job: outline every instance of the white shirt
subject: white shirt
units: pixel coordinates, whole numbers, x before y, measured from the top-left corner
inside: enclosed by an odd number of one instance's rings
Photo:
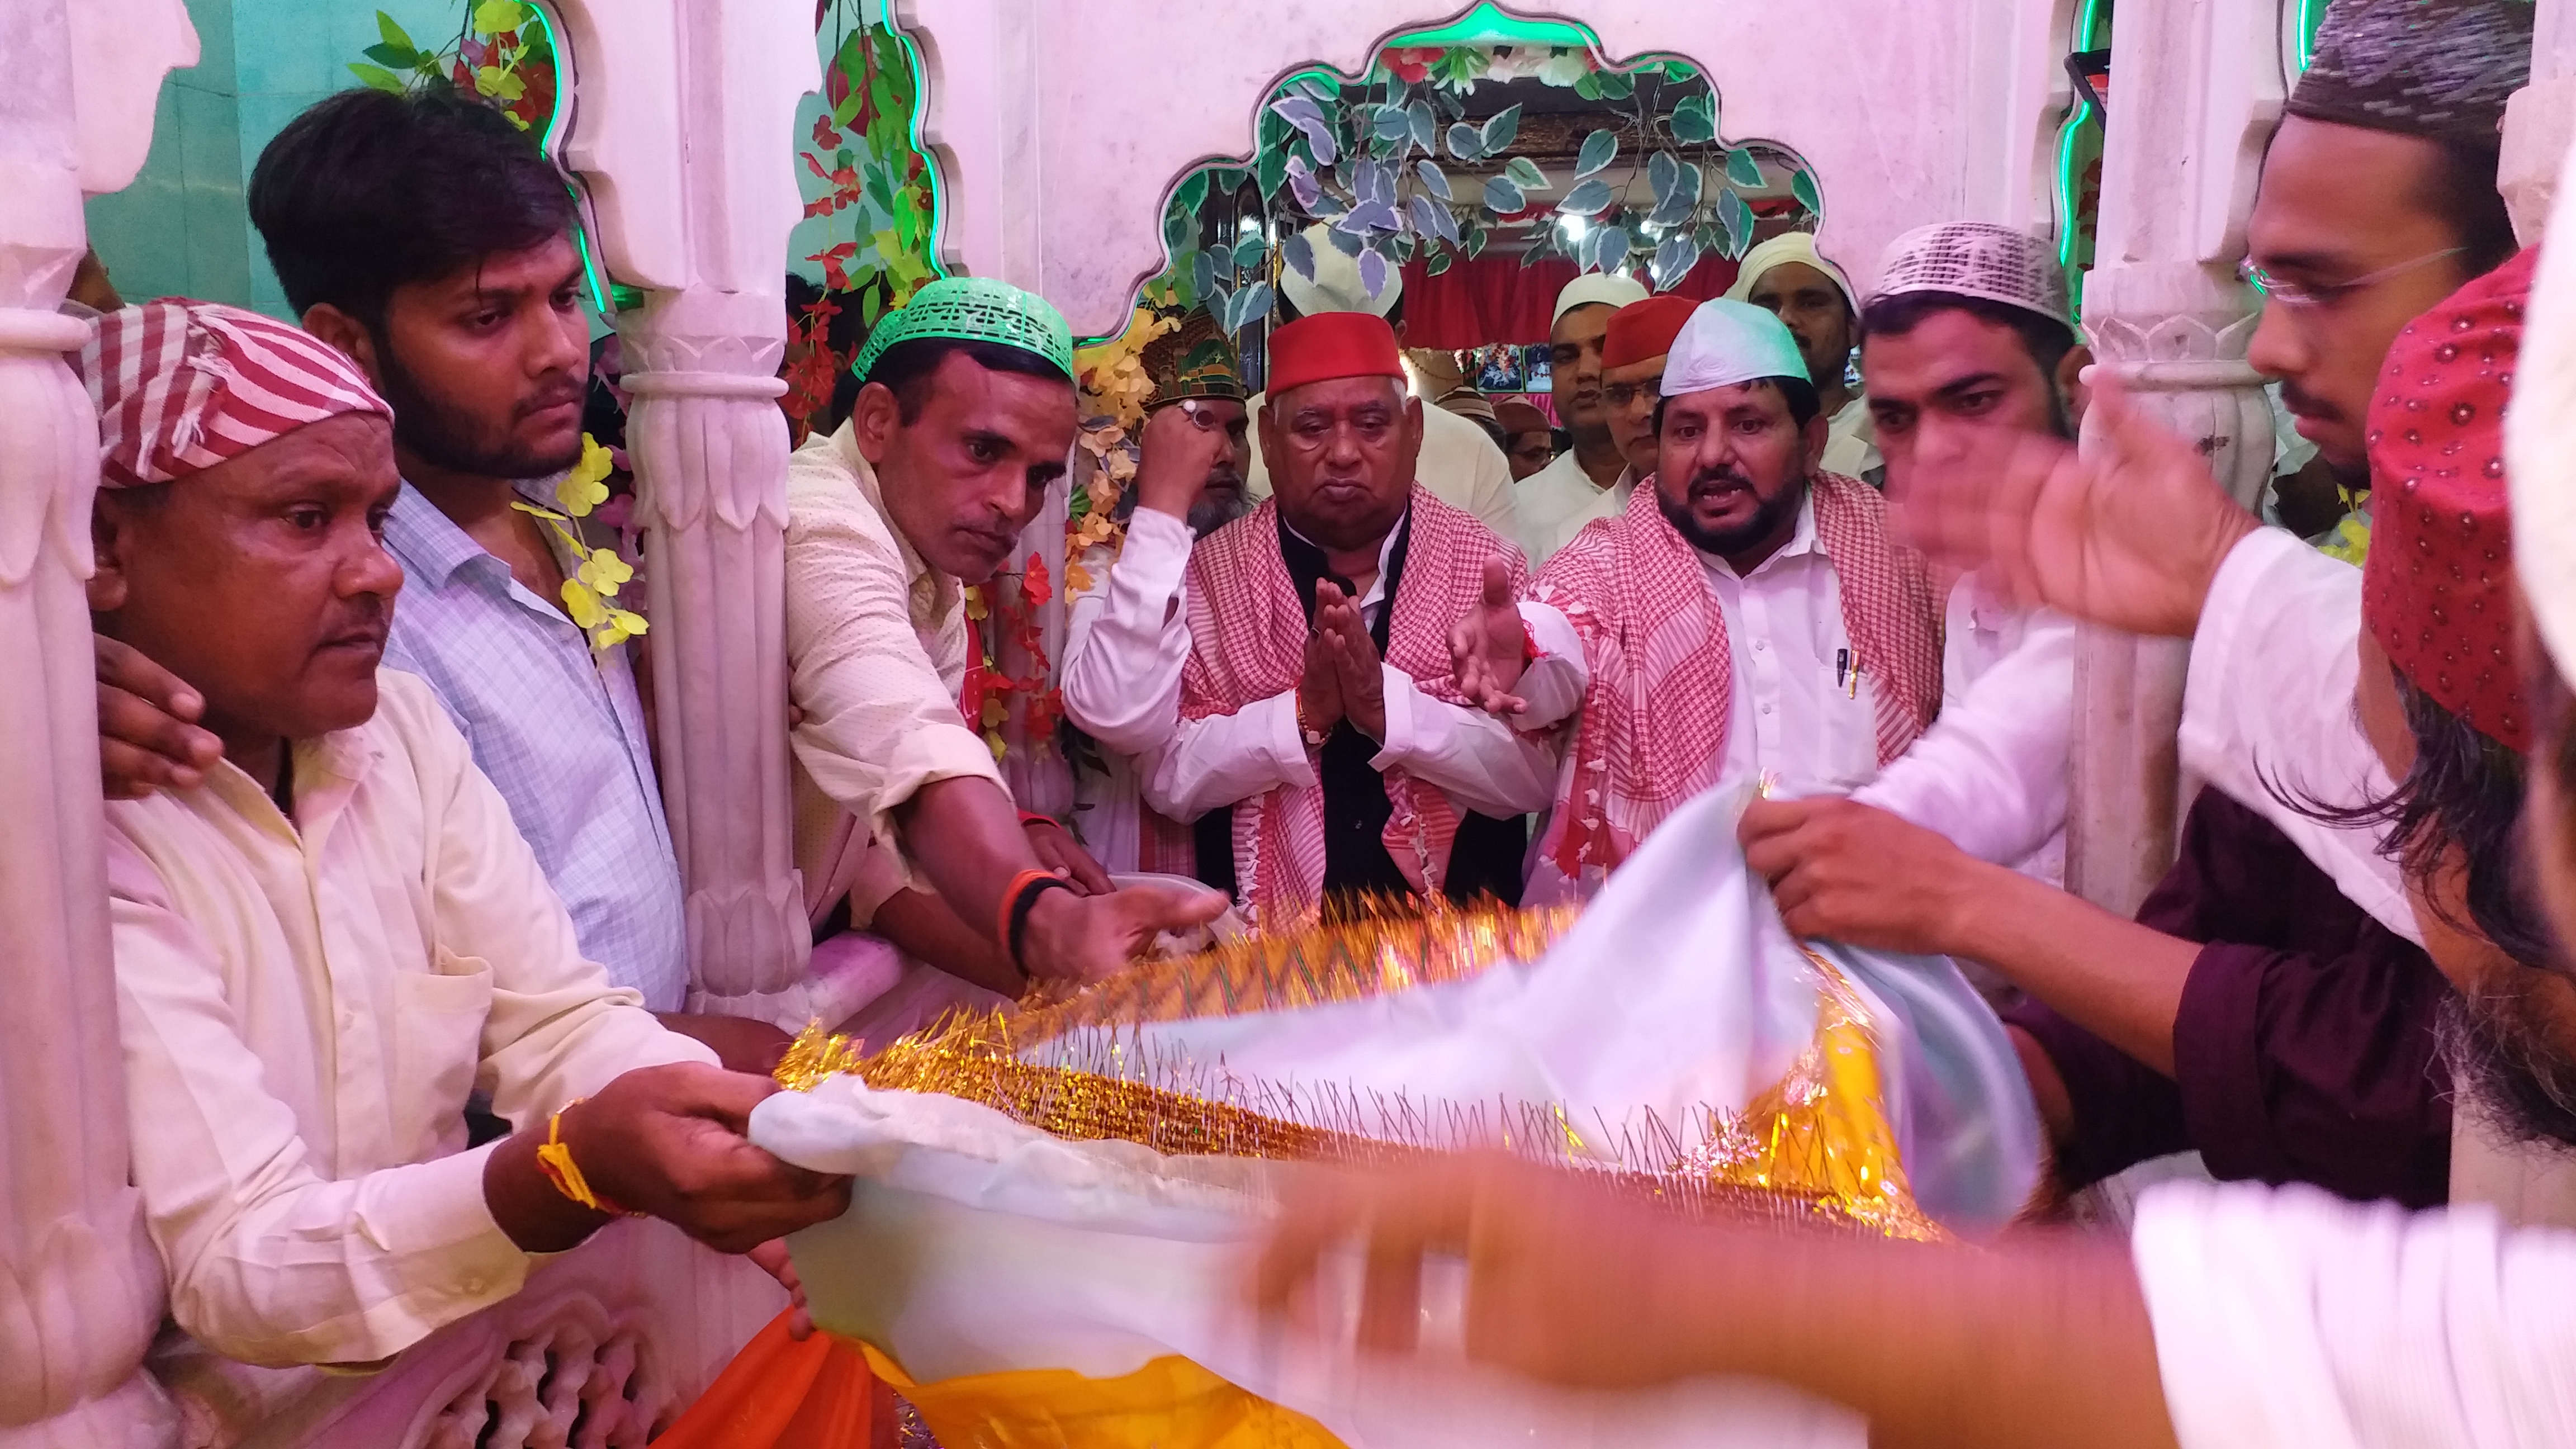
[[[1972,574],[1953,585],[1945,609],[1943,700],[1939,717],[1906,751],[1853,797],[1936,831],[1979,859],[2013,866],[2053,884],[2061,881],[2072,704],[2075,625],[2053,610],[2016,610],[1991,598]]]
[[[1381,662],[1386,736],[1370,765],[1381,772],[1398,769],[1445,792],[1456,810],[1503,818],[1543,809],[1551,796],[1555,764],[1550,746],[1523,736],[1495,715],[1428,696],[1405,671]],[[1296,690],[1292,688],[1228,714],[1179,723],[1168,742],[1144,761],[1144,797],[1157,811],[1177,822],[1191,822],[1210,810],[1261,795],[1274,787],[1309,788],[1320,782],[1296,721]],[[1379,573],[1359,601],[1363,617],[1373,629],[1386,601],[1386,564],[1400,525],[1381,543]]]
[[[2355,1205],[2306,1186],[2271,1189],[2245,1184],[2166,1183],[2151,1190],[2140,1203],[2130,1249],[2150,1315],[2167,1404],[2182,1449],[2557,1449],[2576,1438],[2576,1232],[2508,1228],[2490,1208],[2472,1206],[2409,1214],[2390,1205]]]
[[[1884,460],[1875,443],[1874,422],[1868,409],[1866,396],[1856,393],[1829,421],[1829,438],[1827,447],[1819,462],[1822,470],[1862,480],[1870,470],[1883,468]]]
[[[1801,505],[1792,537],[1748,575],[1740,576],[1725,561],[1702,555],[1704,581],[1724,620],[1734,675],[1725,758],[1716,783],[1748,782],[1772,771],[1791,795],[1845,793],[1878,775],[1874,679],[1854,669],[1857,653],[1845,629],[1838,578],[1817,537],[1811,497]],[[1530,602],[1520,606],[1541,656],[1526,670],[1519,693],[1530,707],[1518,722],[1523,730],[1543,730],[1574,715],[1591,680],[1577,634],[1562,613],[1550,605]],[[1571,789],[1572,750],[1563,763],[1560,792]]]
[[[466,742],[420,679],[386,670],[377,715],[360,728],[295,745],[293,823],[246,773],[219,763],[200,788],[107,805],[107,861],[135,1184],[170,1283],[170,1307],[181,1328],[220,1354],[258,1364],[377,1361],[520,1289],[532,1261],[497,1226],[483,1196],[487,1147],[467,1151],[463,1111],[470,1091],[489,1092],[495,1112],[524,1129],[636,1066],[715,1060],[707,1047],[667,1031],[579,952],[572,925],[494,787],[474,768]]]
[[[1517,484],[1523,546],[1534,572],[1594,519],[1615,517],[1626,508],[1637,480],[1633,470],[1624,468],[1611,486],[1603,489],[1583,470],[1573,450],[1567,450],[1543,469]]]
[[[2340,827],[2313,819],[2272,793],[2275,785],[2290,799],[2344,809],[2387,796],[2394,786],[2358,724],[2354,703],[2361,610],[2361,569],[2317,552],[2286,531],[2266,527],[2239,541],[2214,576],[2191,651],[2179,736],[2181,765],[2272,823],[2353,902],[2409,941],[2422,942],[2397,863],[2378,852],[2381,829]]]
[[[1417,465],[1417,481],[1441,500],[1475,517],[1500,538],[1517,543],[1523,537],[1508,458],[1479,424],[1423,400],[1423,438]],[[1248,496],[1254,503],[1271,495],[1272,489],[1260,451],[1258,413],[1266,404],[1266,395],[1256,395],[1247,405],[1255,417],[1250,433],[1253,455],[1246,479]]]
[[[1140,844],[1138,758],[1166,743],[1178,725],[1182,672],[1191,648],[1186,611],[1186,570],[1194,540],[1185,520],[1139,506],[1129,520],[1124,543],[1103,584],[1074,598],[1069,613],[1060,685],[1067,717],[1099,743],[1106,773],[1077,772],[1078,817],[1087,847],[1113,873],[1137,870]]]

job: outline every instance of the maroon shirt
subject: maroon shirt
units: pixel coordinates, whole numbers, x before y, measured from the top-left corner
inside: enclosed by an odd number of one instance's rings
[[[2174,1029],[2175,1078],[2166,1078],[2032,999],[2004,1013],[2038,1040],[2066,1082],[2075,1122],[2073,1139],[2057,1144],[2057,1168],[2067,1188],[2078,1188],[2149,1158],[2194,1149],[2218,1179],[2310,1183],[2355,1200],[2389,1199],[2418,1209],[2447,1199],[2451,1116],[2448,1073],[2435,1047],[2435,1019],[2450,989],[2423,949],[2392,932],[2347,899],[2285,836],[2254,812],[2213,789],[2203,791],[2186,819],[2178,861],[2139,910],[2139,923],[2203,945],[2185,985]]]

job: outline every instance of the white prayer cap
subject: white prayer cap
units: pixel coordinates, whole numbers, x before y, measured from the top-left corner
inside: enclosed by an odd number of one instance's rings
[[[1813,267],[1831,280],[1843,292],[1847,305],[1857,312],[1859,301],[1849,280],[1841,268],[1818,254],[1811,233],[1792,230],[1765,240],[1746,253],[1735,281],[1725,295],[1734,300],[1749,300],[1751,290],[1765,273],[1784,263],[1797,262]]]
[[[1571,310],[1586,305],[1602,304],[1617,308],[1646,299],[1651,294],[1642,283],[1623,273],[1585,273],[1576,277],[1561,289],[1556,299],[1551,318],[1551,326]]]
[[[1332,243],[1330,223],[1317,221],[1302,233],[1312,251],[1315,277],[1310,283],[1294,266],[1281,269],[1278,289],[1303,317],[1336,312],[1364,313],[1385,318],[1402,296],[1401,269],[1390,263],[1382,290],[1372,299],[1362,281],[1358,259],[1344,254]]]
[[[1883,255],[1877,286],[1869,301],[1910,293],[1938,292],[1982,299],[2018,307],[2073,327],[2065,277],[2053,243],[2015,228],[1984,222],[1952,222],[1920,227],[1895,238]]]
[[[1774,313],[1752,304],[1725,298],[1703,302],[1692,314],[1668,354],[1659,392],[1669,398],[1764,378],[1790,378],[1813,382],[1793,336]]]

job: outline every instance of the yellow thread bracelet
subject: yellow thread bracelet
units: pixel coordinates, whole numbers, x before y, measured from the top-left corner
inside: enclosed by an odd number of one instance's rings
[[[616,1216],[635,1216],[592,1192],[567,1146],[560,1138],[561,1116],[587,1098],[578,1098],[550,1118],[548,1141],[537,1148],[537,1159],[541,1169],[558,1192],[568,1199],[590,1210]]]

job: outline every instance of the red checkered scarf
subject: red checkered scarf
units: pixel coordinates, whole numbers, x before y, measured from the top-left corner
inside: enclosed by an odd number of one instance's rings
[[[1193,645],[1182,676],[1181,715],[1185,721],[1224,715],[1295,688],[1302,676],[1309,623],[1280,549],[1275,500],[1266,500],[1252,512],[1198,543],[1190,563],[1188,621]],[[1483,560],[1500,552],[1512,560],[1516,592],[1528,581],[1522,559],[1473,517],[1436,499],[1418,484],[1412,492],[1410,537],[1389,628],[1386,661],[1411,676],[1426,695],[1461,703],[1452,678],[1446,639],[1451,626],[1480,603]],[[1234,806],[1233,825],[1237,880],[1247,905],[1263,917],[1311,915],[1319,905],[1325,870],[1324,802],[1321,786],[1282,786]],[[1444,793],[1397,770],[1383,776],[1393,812],[1382,837],[1399,868],[1418,892],[1431,895],[1440,889],[1458,821]]]
[[[1733,666],[1723,615],[1707,587],[1700,558],[1663,515],[1653,478],[1639,482],[1622,517],[1593,522],[1547,563],[1536,596],[1564,612],[1584,642],[1591,678],[1577,728],[1571,798],[1561,802],[1555,862],[1570,880],[1617,867],[1671,811],[1716,781],[1726,754]],[[1876,738],[1881,766],[1901,755],[1939,711],[1942,648],[1931,581],[1919,556],[1888,541],[1881,497],[1864,483],[1837,474],[1817,473],[1811,487],[1817,536],[1839,582],[1845,628],[1874,684]]]
[[[256,313],[219,304],[170,297],[104,314],[79,360],[83,378],[100,418],[103,488],[161,484],[217,465],[297,429],[344,413],[371,412],[390,417],[390,411],[352,359],[308,332]]]

